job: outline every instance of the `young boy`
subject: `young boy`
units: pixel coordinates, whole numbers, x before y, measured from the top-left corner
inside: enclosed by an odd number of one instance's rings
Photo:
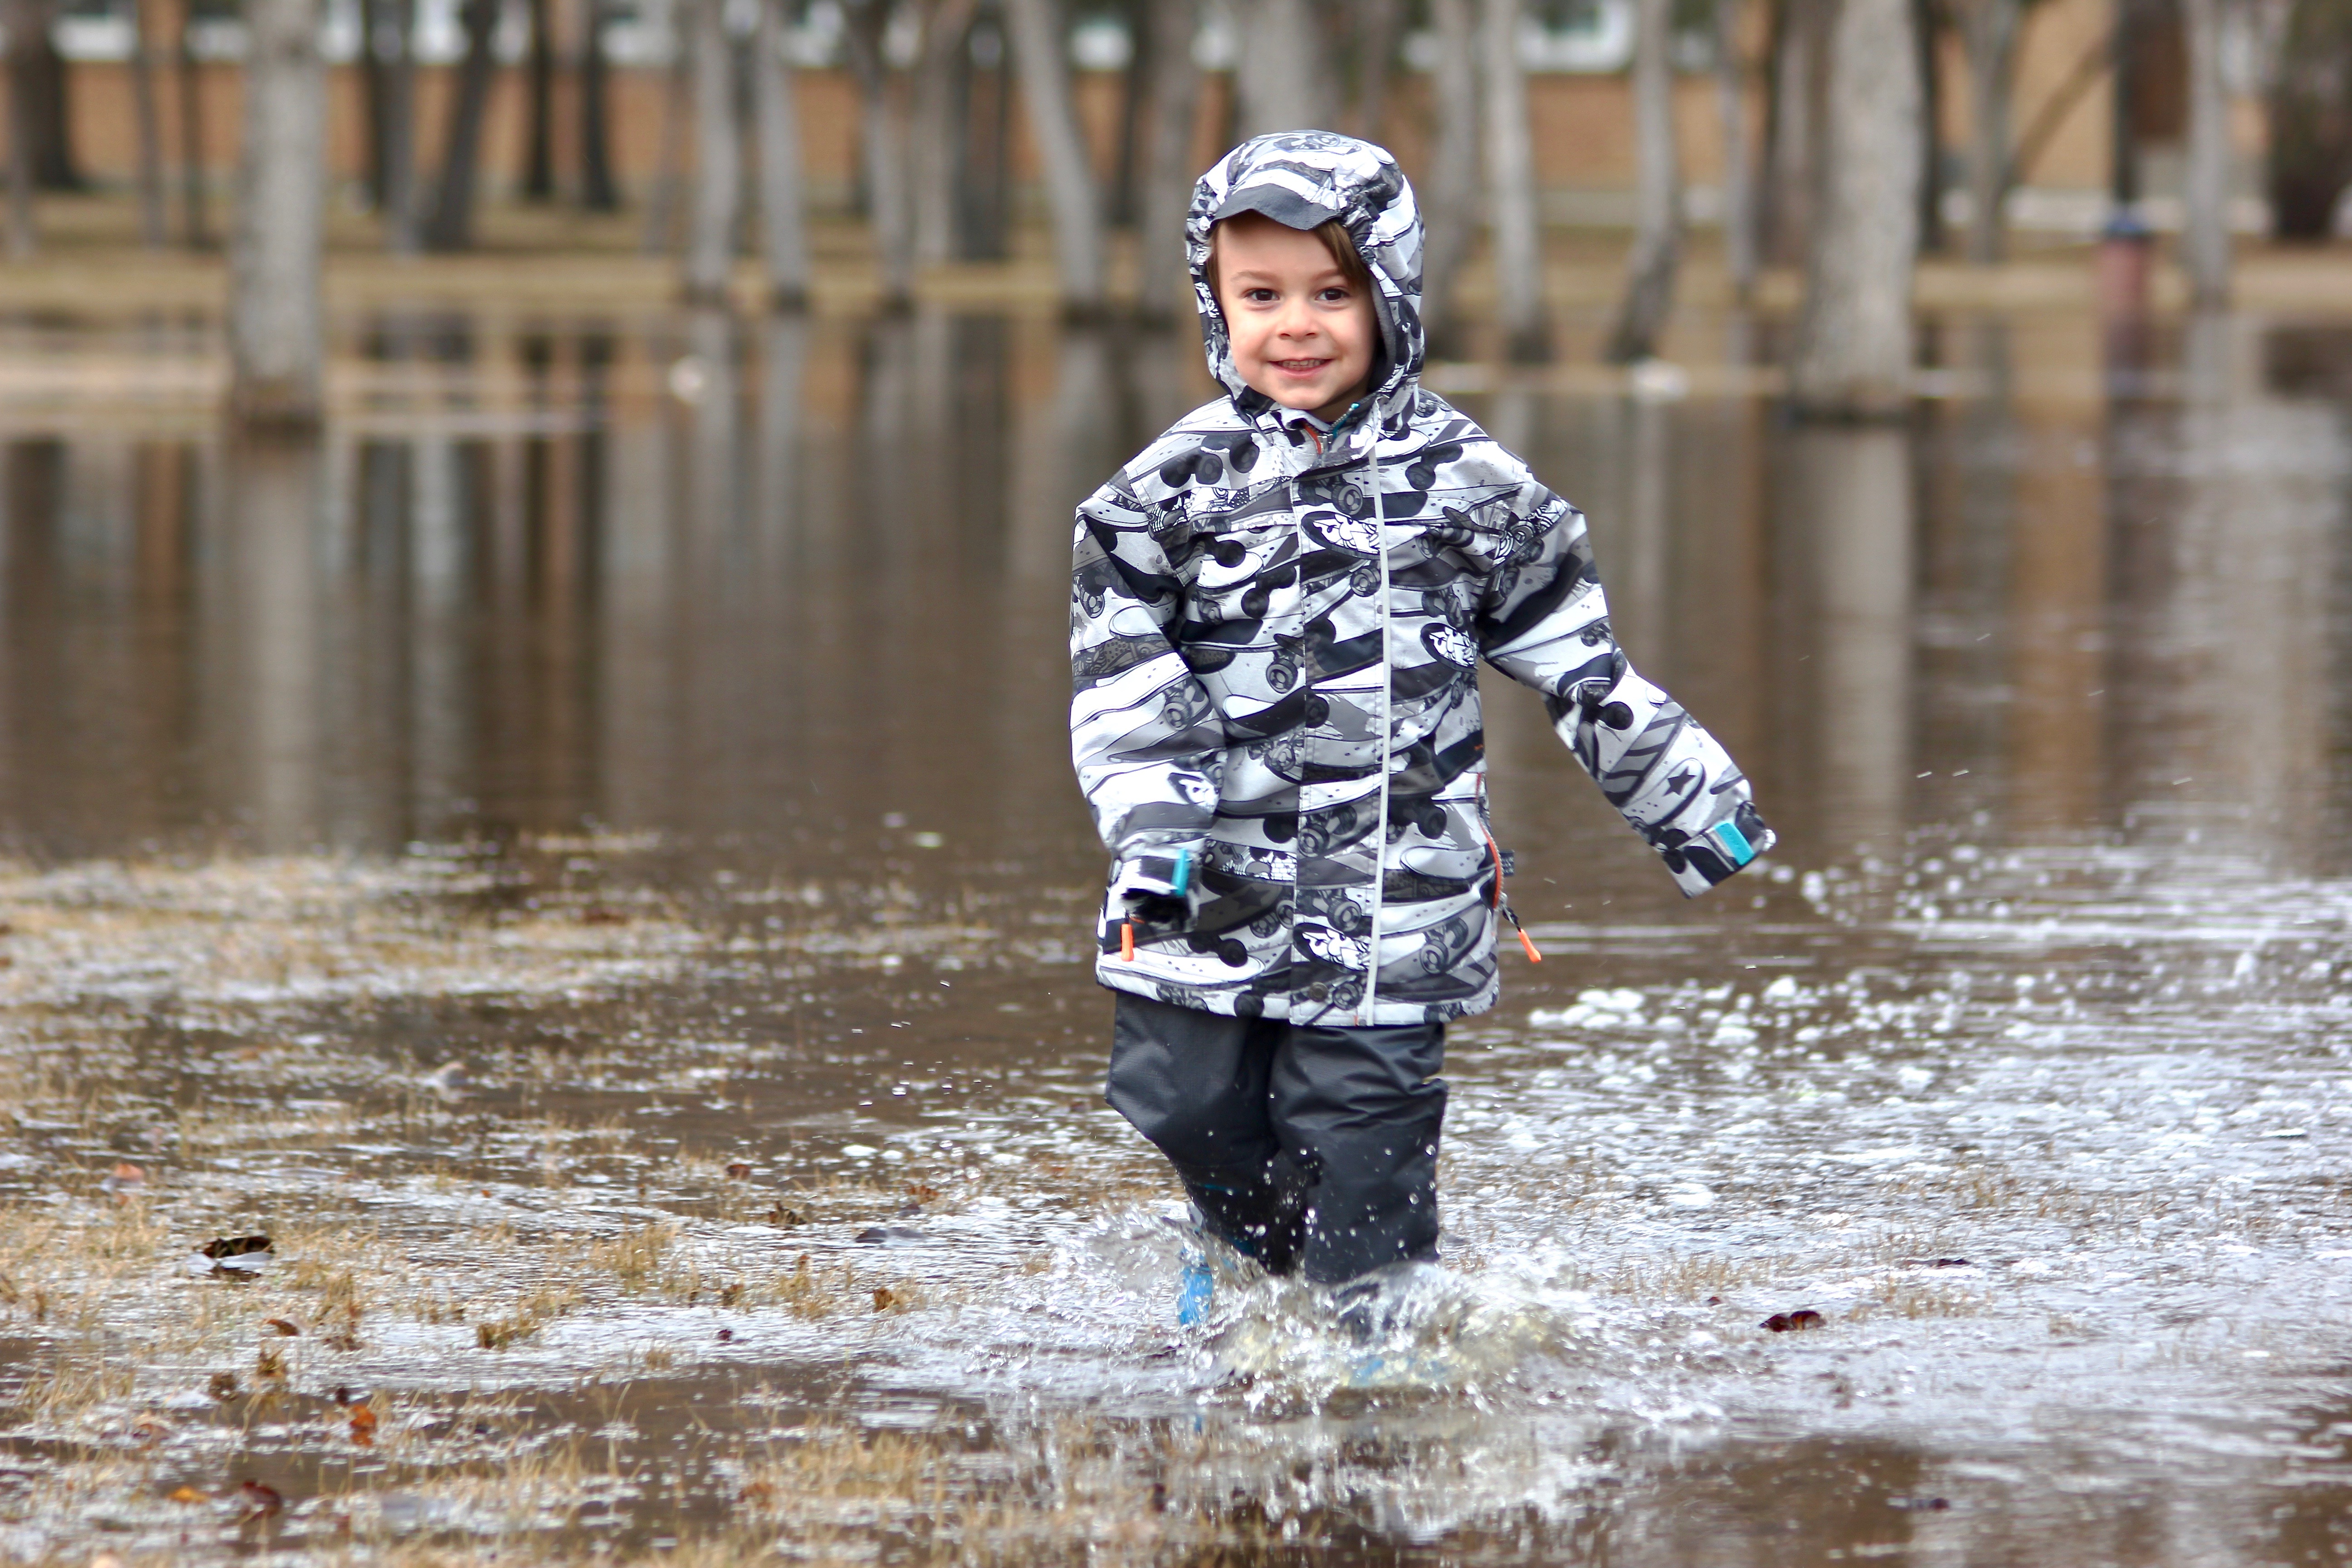
[[[1388,153],[1354,138],[1302,131],[1260,137],[1231,152],[1197,184],[1187,245],[1210,366],[1227,394],[1181,420],[1079,508],[1072,595],[1073,750],[1080,784],[1116,863],[1099,928],[1098,980],[1118,993],[1108,1098],[1174,1165],[1209,1232],[1276,1272],[1331,1284],[1436,1253],[1435,1156],[1444,1112],[1443,1026],[1494,1004],[1505,860],[1487,826],[1476,660],[1541,691],[1559,734],[1688,894],[1725,879],[1772,844],[1742,775],[1718,744],[1663,692],[1636,676],[1613,641],[1580,515],[1444,399],[1419,387],[1421,226],[1412,192]]]

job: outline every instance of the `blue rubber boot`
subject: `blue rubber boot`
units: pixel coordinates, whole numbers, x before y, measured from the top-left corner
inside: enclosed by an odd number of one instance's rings
[[[1213,1275],[1206,1258],[1188,1256],[1181,1274],[1177,1308],[1177,1321],[1180,1328],[1196,1327],[1205,1320],[1213,1296]]]

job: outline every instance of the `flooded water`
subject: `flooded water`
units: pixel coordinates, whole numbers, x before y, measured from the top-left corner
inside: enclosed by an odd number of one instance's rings
[[[485,312],[351,321],[331,433],[314,447],[226,443],[194,397],[205,331],[8,322],[0,430],[0,1560],[572,1560],[593,1550],[691,1560],[1723,1563],[2352,1562],[2352,330],[2242,316],[2113,329],[2055,315],[1932,321],[1933,395],[1909,428],[1792,427],[1753,388],[1754,328],[1690,323],[1688,396],[1639,400],[1583,372],[1433,376],[1590,514],[1625,645],[1741,758],[1783,843],[1762,870],[1686,904],[1549,734],[1535,699],[1488,677],[1496,819],[1544,963],[1508,959],[1504,1006],[1452,1032],[1442,1268],[1405,1280],[1370,1343],[1341,1333],[1315,1293],[1223,1260],[1206,1322],[1178,1328],[1176,1189],[1099,1096],[1109,1008],[1087,968],[1100,859],[1066,768],[1065,632],[1069,505],[1207,385],[1192,342],[1066,334],[1033,318],[531,320]]]

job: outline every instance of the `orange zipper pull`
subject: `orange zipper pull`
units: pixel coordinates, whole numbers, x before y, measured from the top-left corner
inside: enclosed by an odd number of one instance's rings
[[[1530,963],[1539,963],[1544,960],[1522,924],[1514,909],[1506,903],[1502,907],[1504,913],[1513,926],[1520,944]]]
[[[1121,929],[1121,957],[1124,962],[1134,962],[1136,954],[1136,943],[1133,921],[1122,921]]]

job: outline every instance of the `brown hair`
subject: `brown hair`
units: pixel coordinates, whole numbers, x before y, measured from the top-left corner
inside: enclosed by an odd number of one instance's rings
[[[1370,300],[1374,290],[1372,276],[1341,219],[1332,217],[1310,231],[1321,243],[1349,283]],[[1218,258],[1217,233],[1230,218],[1211,226],[1209,237],[1209,252],[1203,269],[1213,295],[1222,307],[1222,288]]]

